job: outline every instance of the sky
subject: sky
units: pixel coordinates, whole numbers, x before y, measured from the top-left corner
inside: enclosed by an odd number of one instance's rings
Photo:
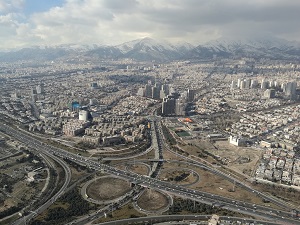
[[[223,37],[232,38],[254,38],[260,36],[272,36],[286,39],[292,41],[300,41],[300,29],[299,25],[300,17],[300,0],[294,0],[164,0],[0,0],[0,49],[19,48],[40,45],[83,44],[116,45],[128,41],[148,37],[166,40],[172,42],[188,42],[194,44],[200,44]]]

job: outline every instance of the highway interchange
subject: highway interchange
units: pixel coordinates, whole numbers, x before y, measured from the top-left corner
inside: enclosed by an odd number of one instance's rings
[[[134,191],[127,196],[121,201],[116,203],[96,212],[92,215],[88,216],[81,220],[76,221],[72,224],[84,224],[88,221],[93,220],[102,216],[107,212],[109,212],[125,204],[142,191],[143,187],[145,187],[166,192],[172,195],[179,196],[232,211],[238,212],[258,218],[265,219],[275,223],[295,224],[300,223],[299,218],[294,218],[294,208],[288,204],[257,191],[228,175],[188,157],[184,157],[187,163],[193,166],[199,166],[207,169],[219,176],[223,177],[262,197],[279,206],[285,208],[285,211],[279,210],[275,210],[271,208],[239,201],[213,194],[190,189],[182,186],[162,181],[156,178],[159,172],[159,166],[163,163],[162,150],[170,150],[163,140],[161,128],[159,122],[153,121],[154,133],[152,130],[152,137],[153,141],[152,146],[156,151],[155,155],[158,159],[152,168],[151,176],[147,176],[134,173],[130,171],[125,171],[90,159],[67,151],[47,144],[36,138],[18,129],[13,128],[4,123],[0,124],[0,130],[11,136],[21,142],[34,149],[40,154],[44,155],[52,159],[61,165],[65,173],[65,182],[58,192],[41,206],[18,220],[13,224],[17,225],[24,224],[24,221],[29,221],[37,215],[45,210],[62,195],[63,195],[69,184],[71,177],[71,172],[68,165],[63,159],[67,159],[90,168],[96,171],[102,171],[128,180],[136,185]],[[175,152],[173,154],[179,154]]]

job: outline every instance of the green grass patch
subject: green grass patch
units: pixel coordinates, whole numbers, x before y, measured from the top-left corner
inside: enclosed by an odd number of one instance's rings
[[[184,137],[191,136],[189,132],[185,131],[179,131],[181,132],[176,132],[176,134],[180,137]]]

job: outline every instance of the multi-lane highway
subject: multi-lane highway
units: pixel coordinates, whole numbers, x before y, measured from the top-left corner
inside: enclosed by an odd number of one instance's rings
[[[69,167],[66,163],[66,162],[55,156],[51,154],[47,153],[42,153],[55,161],[61,165],[64,170],[65,174],[65,180],[61,188],[48,200],[42,205],[33,211],[31,211],[28,215],[24,215],[23,218],[20,219],[14,222],[15,225],[19,225],[24,224],[24,221],[29,221],[38,214],[44,211],[45,210],[62,195],[67,188],[70,182],[71,178],[71,172]]]
[[[177,156],[183,159],[187,162],[190,162],[211,172],[237,185],[250,192],[252,192],[258,196],[275,204],[279,206],[280,207],[291,210],[291,212],[296,207],[287,202],[285,202],[279,199],[269,195],[265,194],[254,189],[250,186],[246,184],[232,176],[231,175],[219,170],[213,166],[208,166],[207,164],[199,162],[200,161],[196,159],[194,159],[198,157],[189,156],[185,156],[173,150],[163,141],[161,141],[161,145],[162,145],[164,149],[171,152]],[[160,123],[158,123],[158,131],[159,135],[163,135],[162,129],[160,125]]]
[[[193,200],[209,204],[213,204],[219,207],[233,211],[240,212],[249,215],[266,219],[273,221],[289,224],[299,223],[298,219],[292,217],[291,211],[281,211],[270,208],[251,204],[216,195],[198,191],[159,180],[152,177],[141,175],[128,171],[124,171],[89,159],[46,144],[23,132],[12,128],[4,124],[0,126],[0,130],[12,136],[18,140],[34,148],[39,152],[55,158],[65,158],[98,171],[104,171],[131,181],[141,186],[156,189],[187,198],[193,199]],[[35,213],[27,215],[28,220],[34,217],[37,211],[37,213],[50,205],[52,201],[62,194],[63,190],[58,193],[48,201],[49,205],[45,204],[41,207],[37,209]],[[67,170],[65,174],[70,174]],[[21,224],[18,220],[16,224]]]
[[[16,225],[20,225],[25,223],[30,220],[38,214],[42,212],[46,209],[62,195],[68,186],[70,182],[71,178],[71,171],[68,165],[65,161],[51,153],[47,151],[39,150],[44,147],[43,146],[44,144],[38,141],[34,141],[33,142],[34,138],[29,136],[24,133],[17,130],[15,130],[11,128],[5,124],[2,124],[2,126],[0,126],[0,130],[4,132],[13,137],[37,150],[42,157],[46,156],[57,162],[63,169],[65,174],[64,179],[65,179],[63,184],[61,188],[48,200],[42,205],[37,208],[33,211],[29,212],[29,214],[25,215],[21,218],[13,223]],[[26,137],[31,138],[26,141],[25,142]]]
[[[211,218],[211,215],[164,215],[160,216],[150,216],[137,218],[133,218],[116,221],[101,223],[101,225],[118,225],[140,223],[149,223],[151,224],[164,222],[165,221],[170,223],[168,224],[186,224],[191,225],[189,224],[194,224],[193,221],[197,221],[201,220],[202,221],[206,221]],[[264,221],[249,219],[250,218],[246,218],[230,217],[222,216],[218,219],[225,221],[233,221],[237,223],[235,224],[246,223],[251,224],[272,225],[276,225],[277,223],[268,222]],[[199,223],[195,222],[195,225]],[[181,221],[183,222],[178,222]]]

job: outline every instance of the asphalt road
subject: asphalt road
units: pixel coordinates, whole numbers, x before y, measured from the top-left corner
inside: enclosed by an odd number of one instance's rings
[[[130,223],[137,223],[137,222],[141,223],[150,222],[150,224],[155,223],[163,222],[176,221],[187,221],[187,222],[183,224],[189,224],[193,223],[190,221],[208,221],[211,217],[211,215],[165,215],[161,216],[152,216],[136,218],[133,218],[121,220],[102,223],[100,224],[103,225],[122,225]],[[257,220],[247,218],[227,217],[221,216],[219,220],[238,221],[245,223],[253,223],[265,225],[274,225],[278,223],[275,223]]]
[[[46,144],[27,134],[3,124],[0,129],[20,141],[30,146],[47,155],[54,155],[59,158],[66,158],[77,163],[88,167],[97,171],[102,171],[119,176],[141,186],[161,190],[179,196],[196,200],[200,202],[212,205],[233,211],[242,213],[280,223],[293,224],[299,223],[298,219],[292,217],[292,213],[289,211],[281,211],[266,207],[258,206],[224,197],[208,193],[198,191],[166,182],[147,176],[141,175],[128,171],[124,171],[104,164],[100,164],[87,158],[69,152]],[[54,197],[47,202],[50,206],[52,200],[56,200],[63,192],[63,191],[57,193]],[[28,219],[33,218],[36,214],[31,213]],[[36,210],[37,214],[41,210],[45,208],[40,208]],[[48,204],[41,206],[46,208]]]
[[[29,221],[37,215],[41,213],[45,210],[62,195],[67,188],[71,179],[71,171],[68,165],[65,161],[58,157],[50,153],[46,150],[40,150],[42,149],[42,145],[36,141],[34,142],[31,136],[27,141],[26,138],[28,135],[23,136],[22,132],[10,128],[4,124],[0,127],[1,130],[10,135],[14,137],[20,141],[26,144],[37,151],[42,155],[44,155],[50,158],[58,163],[64,170],[65,175],[64,179],[65,179],[63,184],[61,188],[48,200],[42,205],[33,211],[31,211],[26,215],[25,215],[21,218],[15,221],[13,224],[16,225],[26,224],[27,221]]]

